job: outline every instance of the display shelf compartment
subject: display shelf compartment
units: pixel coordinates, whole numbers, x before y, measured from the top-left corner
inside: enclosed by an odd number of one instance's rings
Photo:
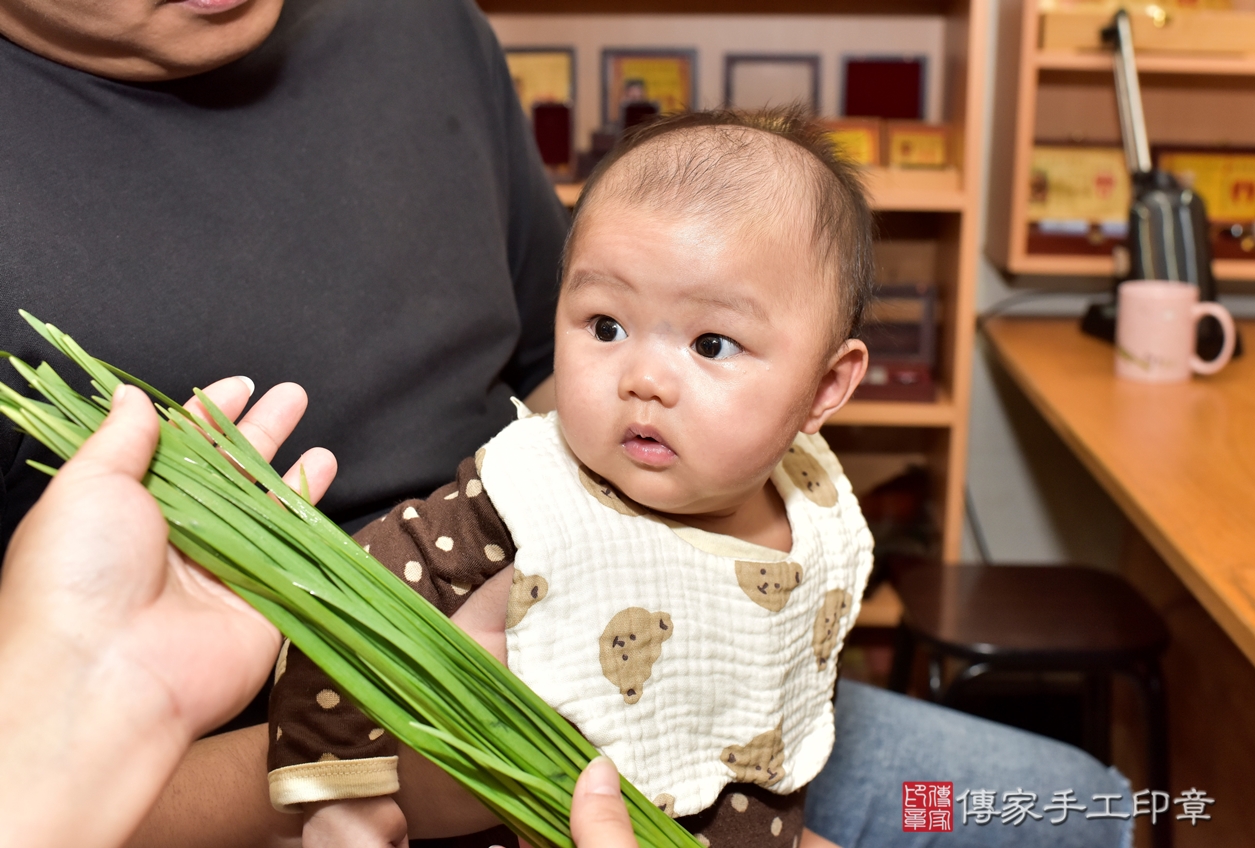
[[[1229,56],[1203,56],[1193,55],[1138,53],[1137,58],[1138,74],[1231,75],[1255,75],[1255,54],[1248,54]],[[1063,70],[1113,73],[1112,58],[1110,52],[1052,51],[1040,51],[1035,56],[1035,65],[1040,70]]]
[[[1037,2],[1008,5],[999,43],[998,67],[1018,67],[1019,75],[1001,74],[995,98],[993,157],[994,208],[1004,208],[1009,214],[989,216],[987,248],[992,260],[1014,274],[1054,276],[1112,277],[1116,266],[1109,254],[1095,250],[1053,253],[1031,243],[1027,206],[1034,144],[1121,145],[1121,134],[1114,92],[1113,63],[1110,52],[1087,48],[1039,47],[1041,36]],[[1198,148],[1241,148],[1255,137],[1255,52],[1211,53],[1142,49],[1136,54],[1148,134],[1152,144]],[[1212,266],[1220,281],[1255,281],[1255,258],[1217,258]]]
[[[863,600],[854,627],[883,629],[896,628],[901,621],[903,606],[899,597],[889,582],[883,582],[869,596]]]
[[[936,400],[931,402],[869,401],[853,400],[827,420],[826,426],[843,425],[926,427],[935,428],[950,427],[955,420],[956,408],[947,391],[942,387],[938,387]]]
[[[1111,257],[1061,254],[1027,254],[1013,260],[1010,264],[1010,270],[1018,274],[1111,277],[1114,273],[1114,263]],[[1226,281],[1255,281],[1255,260],[1219,259],[1213,261],[1213,271],[1216,279]]]

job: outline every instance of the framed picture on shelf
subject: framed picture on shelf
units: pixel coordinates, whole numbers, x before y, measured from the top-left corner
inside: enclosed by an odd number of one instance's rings
[[[871,56],[845,55],[841,58],[838,113],[846,117],[866,117],[900,120],[923,121],[925,117],[927,70],[927,57],[922,55],[877,55]]]
[[[1255,148],[1158,145],[1151,149],[1156,166],[1175,175],[1182,184],[1192,188],[1205,203],[1212,232],[1211,237],[1214,257],[1222,259],[1255,259]]]
[[[882,122],[878,119],[865,119],[826,120],[822,122],[826,128],[828,141],[839,149],[840,153],[856,164],[867,166],[880,165]]]
[[[1131,187],[1123,147],[1039,143],[1033,146],[1027,215],[1029,223],[1028,252],[1035,253],[1110,255],[1113,246],[1123,241],[1126,235],[1131,196]]]
[[[858,335],[866,344],[870,354],[870,365],[865,377],[852,396],[856,399],[874,401],[932,402],[937,398],[934,372],[937,350],[936,306],[937,294],[935,285],[928,283],[878,285],[875,298],[870,306],[867,322]]]
[[[644,104],[652,105],[661,115],[693,109],[696,101],[696,49],[607,48],[602,51],[602,120],[605,125],[617,125],[622,123],[625,112],[633,111],[642,112]]]
[[[887,164],[892,167],[917,168],[944,168],[949,164],[948,143],[949,130],[946,126],[912,121],[889,121],[887,125]]]
[[[820,57],[816,54],[796,55],[774,54],[727,54],[724,61],[724,105],[730,108],[743,109],[758,109],[800,104],[812,115],[819,114]]]
[[[1224,222],[1255,222],[1255,148],[1183,147],[1162,145],[1155,147],[1152,151],[1156,166],[1173,174],[1184,184],[1194,189],[1204,200],[1210,220]]]
[[[575,93],[575,50],[568,47],[506,47],[504,52],[517,95],[524,112],[531,121],[539,150],[546,165],[558,169],[569,167],[572,153]]]
[[[508,67],[520,102],[526,115],[531,116],[536,103],[559,103],[573,106],[575,102],[575,50],[570,47],[505,47],[504,51]]]

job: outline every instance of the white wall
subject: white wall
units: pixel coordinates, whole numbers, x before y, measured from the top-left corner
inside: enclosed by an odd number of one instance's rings
[[[1118,509],[997,364],[988,346],[978,336],[973,364],[968,475],[969,498],[992,559],[999,562],[1084,563],[1113,568],[1123,523]],[[1103,291],[1098,280],[1078,286],[1073,280],[1009,280],[982,255],[977,284],[977,310],[982,313],[1034,287],[1050,288],[1056,293],[1040,298],[1027,298],[1007,313],[1079,315],[1093,294],[1069,294],[1078,288]],[[1016,67],[999,67],[998,38],[1016,38],[1013,17],[1000,26],[998,7],[1013,6],[1020,0],[991,1],[990,42],[987,49],[988,81],[985,109],[987,146],[1001,141],[991,137],[995,110],[1013,110]],[[963,540],[963,557],[971,562],[979,559],[970,512]],[[1007,156],[985,156],[984,185],[990,185],[990,167],[1010,167]],[[984,217],[1006,214],[1006,210],[989,208],[987,200]],[[1014,115],[1000,112],[1003,125]]]

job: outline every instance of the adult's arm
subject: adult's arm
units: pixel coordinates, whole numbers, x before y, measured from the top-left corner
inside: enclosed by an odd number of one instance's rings
[[[264,724],[203,739],[193,744],[146,818],[126,845],[135,848],[140,846],[194,848],[301,848],[301,817],[278,813],[270,804],[266,776],[267,729]]]
[[[262,679],[277,648],[278,634],[269,623],[221,584],[169,548],[166,524],[156,503],[140,483],[156,443],[159,426],[154,407],[139,390],[125,386],[115,393],[111,415],[75,458],[66,463],[19,528],[9,548],[0,589],[0,675],[9,691],[23,693],[0,701],[0,845],[115,846],[135,829],[194,738],[240,709]],[[289,384],[264,397],[240,425],[264,455],[271,455],[304,413],[305,392]],[[322,494],[334,473],[334,460],[323,450],[303,456],[312,493]],[[212,388],[225,413],[238,415],[252,388],[234,377]]]
[[[525,404],[532,412],[541,413],[546,413],[556,409],[556,390],[554,376],[550,375],[533,390],[525,399]]]

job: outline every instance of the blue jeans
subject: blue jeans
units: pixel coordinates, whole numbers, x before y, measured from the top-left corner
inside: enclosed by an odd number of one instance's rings
[[[836,745],[827,766],[809,787],[806,812],[808,828],[845,848],[932,848],[936,846],[1012,846],[1019,848],[1127,848],[1132,845],[1132,819],[1084,817],[1102,813],[1109,802],[1094,799],[1094,795],[1119,795],[1108,807],[1112,813],[1128,813],[1133,806],[1128,782],[1116,769],[1107,767],[1077,748],[1046,738],[873,687],[841,681],[836,709]],[[954,783],[953,832],[903,832],[903,783],[907,781],[941,781]],[[1085,806],[1087,811],[1042,810],[1049,805],[1060,806],[1056,794],[1073,790],[1065,806]],[[1014,793],[1008,806],[1003,796],[1016,792],[1037,793],[1034,805],[1025,795],[1017,805]],[[1040,819],[1023,814],[1021,824],[1012,824],[1020,807],[1029,807]],[[975,816],[982,804],[1004,815]],[[982,790],[992,790],[997,796],[972,796]],[[963,823],[965,804],[969,821]],[[1008,808],[1013,814],[1004,822]]]

